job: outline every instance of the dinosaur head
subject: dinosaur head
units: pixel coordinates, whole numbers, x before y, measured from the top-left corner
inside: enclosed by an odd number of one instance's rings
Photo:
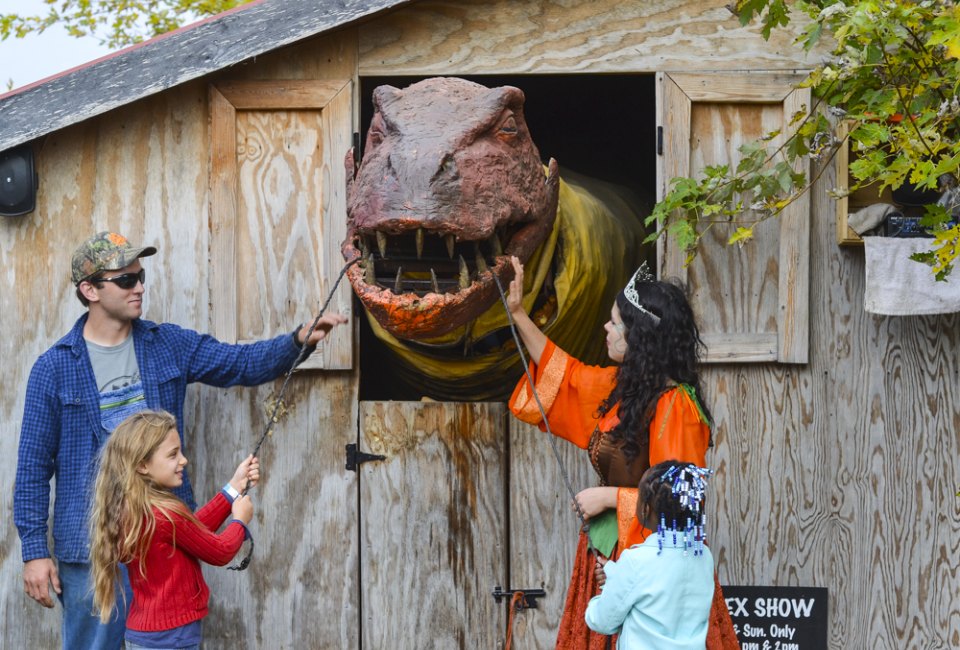
[[[354,291],[380,326],[399,338],[414,340],[440,336],[470,322],[500,299],[494,274],[505,288],[513,273],[508,257],[515,254],[524,263],[549,234],[556,216],[559,182],[557,163],[551,160],[546,174],[523,117],[523,91],[512,87],[491,88],[456,78],[431,78],[401,89],[383,85],[374,90],[374,114],[368,131],[362,164],[356,168],[353,150],[346,157],[348,233],[341,250],[346,261],[362,258],[347,271]]]

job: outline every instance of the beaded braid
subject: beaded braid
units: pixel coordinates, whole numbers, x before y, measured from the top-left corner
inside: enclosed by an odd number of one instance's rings
[[[663,545],[668,533],[672,534],[673,546],[677,545],[678,534],[682,534],[683,547],[685,556],[692,548],[694,555],[702,555],[706,536],[705,530],[706,515],[703,509],[707,480],[713,474],[713,470],[669,459],[648,469],[639,485],[639,502],[645,504],[658,519],[658,554],[662,553]]]

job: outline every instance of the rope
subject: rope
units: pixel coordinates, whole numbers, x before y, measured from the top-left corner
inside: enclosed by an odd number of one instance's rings
[[[529,369],[529,364],[526,357],[513,319],[509,309],[504,291],[497,275],[492,274],[497,285],[507,316],[510,328],[523,364],[526,377],[545,426],[549,441],[563,479],[564,484],[572,500],[581,523],[581,530],[587,534],[587,542],[589,550],[596,558],[599,554],[589,537],[589,524],[576,497],[576,493],[573,488],[562,459],[553,433],[550,428],[546,413],[535,387],[534,379]]]
[[[510,602],[510,610],[508,618],[507,628],[505,641],[504,650],[511,650],[513,625],[515,612],[519,610],[525,603],[525,597],[523,591],[515,591]]]
[[[345,264],[340,271],[334,284],[317,315],[312,322],[304,339],[299,354],[285,374],[284,378],[263,432],[255,446],[252,455],[256,458],[262,446],[273,425],[277,420],[277,414],[283,403],[283,398],[290,379],[297,366],[301,363],[314,351],[315,347],[307,345],[308,340],[318,326],[319,322],[336,292],[338,286],[349,267],[358,262],[361,258],[357,257]],[[228,567],[229,570],[241,571],[246,569],[250,563],[254,547],[253,538],[247,533],[250,544],[247,554],[238,564]],[[251,487],[249,478],[240,496],[245,496]]]
[[[526,357],[500,281],[496,274],[492,274],[497,285],[501,300],[506,312],[511,331],[524,368],[525,375],[541,415],[551,447],[561,473],[565,487],[570,495],[581,523],[581,530],[585,535],[589,552],[596,558],[600,555],[589,536],[589,524],[577,499],[562,459],[554,436],[550,428],[546,413],[535,387],[534,379],[529,369],[529,364]],[[512,623],[514,610],[511,606],[505,650],[510,650],[510,644],[512,633]],[[606,648],[610,648],[611,637],[606,635]],[[516,592],[511,605],[517,598]],[[522,592],[519,597],[523,597]]]

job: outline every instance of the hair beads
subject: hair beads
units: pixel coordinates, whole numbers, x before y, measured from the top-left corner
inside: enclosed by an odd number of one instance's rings
[[[673,498],[679,503],[681,510],[687,515],[681,529],[677,524],[677,519],[673,518],[671,528],[667,528],[663,513],[661,513],[658,535],[659,550],[658,554],[662,553],[663,541],[667,532],[672,532],[674,546],[677,546],[677,534],[682,533],[684,555],[692,548],[694,555],[702,555],[705,538],[705,515],[703,509],[707,480],[714,471],[691,464],[671,466],[660,478],[660,482],[669,485]]]

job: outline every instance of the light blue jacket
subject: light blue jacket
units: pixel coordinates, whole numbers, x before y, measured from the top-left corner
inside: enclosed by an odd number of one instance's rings
[[[676,547],[671,533],[667,535],[662,554],[658,555],[658,542],[655,533],[643,542],[624,551],[616,562],[610,561],[604,567],[606,581],[601,593],[589,602],[585,615],[587,626],[602,634],[619,633],[617,648],[621,650],[704,650],[709,616],[714,590],[714,563],[709,549],[705,547],[702,555],[694,556],[692,549],[684,555],[682,537],[678,534]]]

